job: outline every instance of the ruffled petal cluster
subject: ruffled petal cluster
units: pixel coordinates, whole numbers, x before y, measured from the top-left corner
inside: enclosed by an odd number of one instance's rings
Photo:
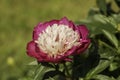
[[[69,58],[69,56],[76,55],[80,54],[87,49],[90,43],[90,39],[88,37],[88,30],[85,25],[76,25],[71,21],[70,21],[65,17],[60,20],[52,20],[48,22],[43,23],[39,23],[34,29],[33,33],[33,37],[32,41],[30,41],[27,45],[27,54],[32,57],[36,58],[39,62],[50,62],[57,63],[65,61],[69,61],[73,60]]]

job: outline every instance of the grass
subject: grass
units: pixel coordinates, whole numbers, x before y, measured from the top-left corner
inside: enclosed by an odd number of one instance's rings
[[[37,24],[42,21],[43,22],[47,20],[47,21],[53,19],[59,19],[65,16],[69,18],[70,20],[77,21],[85,18],[87,14],[89,9],[95,6],[95,0],[0,0],[0,77],[1,75],[0,80],[16,80],[20,78],[28,76],[28,73],[29,69],[27,65],[29,62],[34,60],[34,59],[27,56],[26,53],[26,43],[32,39],[32,33],[33,27]]]

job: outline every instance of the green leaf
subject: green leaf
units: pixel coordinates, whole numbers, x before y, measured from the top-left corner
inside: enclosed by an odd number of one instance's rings
[[[118,51],[117,50],[106,43],[100,40],[99,39],[99,43],[105,46],[111,50],[112,51],[116,53],[118,53]],[[114,55],[116,55],[115,53]]]
[[[101,75],[100,73],[99,75],[95,75],[93,78],[93,79],[98,80],[117,80],[106,75]]]
[[[87,73],[86,78],[86,79],[90,79],[95,75],[96,75],[106,69],[110,64],[113,60],[114,58],[112,56],[110,57],[109,58],[104,60],[100,60],[99,64],[94,68]]]
[[[118,25],[119,23],[120,25],[120,14],[116,14],[112,15],[112,16]]]
[[[120,53],[120,47],[118,47],[118,51],[117,51],[119,55]]]
[[[106,0],[96,0],[97,5],[102,12],[103,12],[106,16],[107,12]]]
[[[120,32],[120,24],[118,24],[117,30]]]
[[[118,50],[118,41],[114,34],[109,32],[110,31],[104,30],[102,30],[105,35],[111,42]]]
[[[103,15],[97,14],[93,16],[89,16],[88,19],[80,21],[81,24],[85,24],[88,28],[90,30],[91,36],[97,35],[98,34],[102,34],[103,32],[102,31],[103,29],[108,31],[112,33],[116,32],[117,28],[117,24],[114,19],[115,18],[109,17],[107,17]]]
[[[120,74],[117,79],[118,80],[120,80]]]
[[[47,79],[48,80],[54,80],[56,79],[49,77],[51,78]]]
[[[85,80],[83,78],[79,78],[79,80]]]
[[[112,71],[116,70],[119,66],[120,68],[119,63],[115,62],[114,62],[110,64],[109,70]]]
[[[38,65],[38,63],[35,59],[35,61],[30,62],[28,65]]]
[[[120,8],[120,0],[114,0],[119,8]]]
[[[42,80],[45,73],[49,71],[54,70],[54,68],[51,68],[45,67],[40,64],[39,63],[38,69],[36,71],[35,75],[34,80]]]

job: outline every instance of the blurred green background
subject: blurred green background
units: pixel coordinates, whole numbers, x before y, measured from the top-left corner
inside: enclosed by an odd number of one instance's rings
[[[73,22],[78,21],[84,19],[85,19],[88,12],[92,7],[96,7],[95,2],[95,0],[0,0],[0,80],[28,80],[27,77],[29,78],[30,74],[30,69],[28,65],[27,64],[32,61],[34,60],[34,59],[26,55],[26,45],[32,38],[32,31],[35,25],[36,25],[40,22],[48,21],[52,19],[59,19],[65,16],[69,18],[68,19],[75,21]]]

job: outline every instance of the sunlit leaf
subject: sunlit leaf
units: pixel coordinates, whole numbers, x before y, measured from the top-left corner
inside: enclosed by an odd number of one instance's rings
[[[114,19],[115,18],[109,17],[107,17],[99,14],[95,14],[97,15],[94,15],[87,18],[89,19],[83,20],[79,23],[84,24],[89,28],[91,35],[92,36],[99,34],[100,34],[104,33],[102,31],[103,29],[108,31],[112,33],[114,33],[117,29],[117,25]]]
[[[85,80],[83,78],[79,78],[79,80]]]
[[[40,64],[39,65],[39,66],[37,70],[36,71],[35,76],[33,80],[42,80],[45,73],[49,71],[54,70],[55,69],[51,68],[45,67]]]
[[[120,80],[120,74],[117,79],[118,80]]]
[[[104,42],[100,40],[99,39],[99,43],[105,46],[110,49],[112,50],[110,51],[117,52],[117,50],[111,46]],[[114,55],[116,55],[115,53]]]
[[[100,73],[99,75],[95,75],[93,78],[93,79],[98,80],[117,80],[106,75],[101,75]]]
[[[38,65],[38,63],[35,59],[35,61],[30,62],[28,65]]]
[[[120,24],[120,14],[116,14],[112,15],[112,16],[116,22],[116,23]]]
[[[56,79],[49,77],[51,78],[47,79],[48,80],[54,80]]]
[[[106,36],[117,49],[118,47],[118,41],[114,34],[110,33],[109,31],[103,30],[102,29],[103,32]]]
[[[109,70],[112,71],[116,70],[119,66],[118,64],[120,63],[114,62],[110,64],[110,66]]]
[[[110,57],[108,58],[110,59],[101,60],[98,65],[87,73],[86,78],[86,79],[90,79],[91,78],[95,75],[96,75],[106,69],[110,64],[114,58],[112,56]]]

